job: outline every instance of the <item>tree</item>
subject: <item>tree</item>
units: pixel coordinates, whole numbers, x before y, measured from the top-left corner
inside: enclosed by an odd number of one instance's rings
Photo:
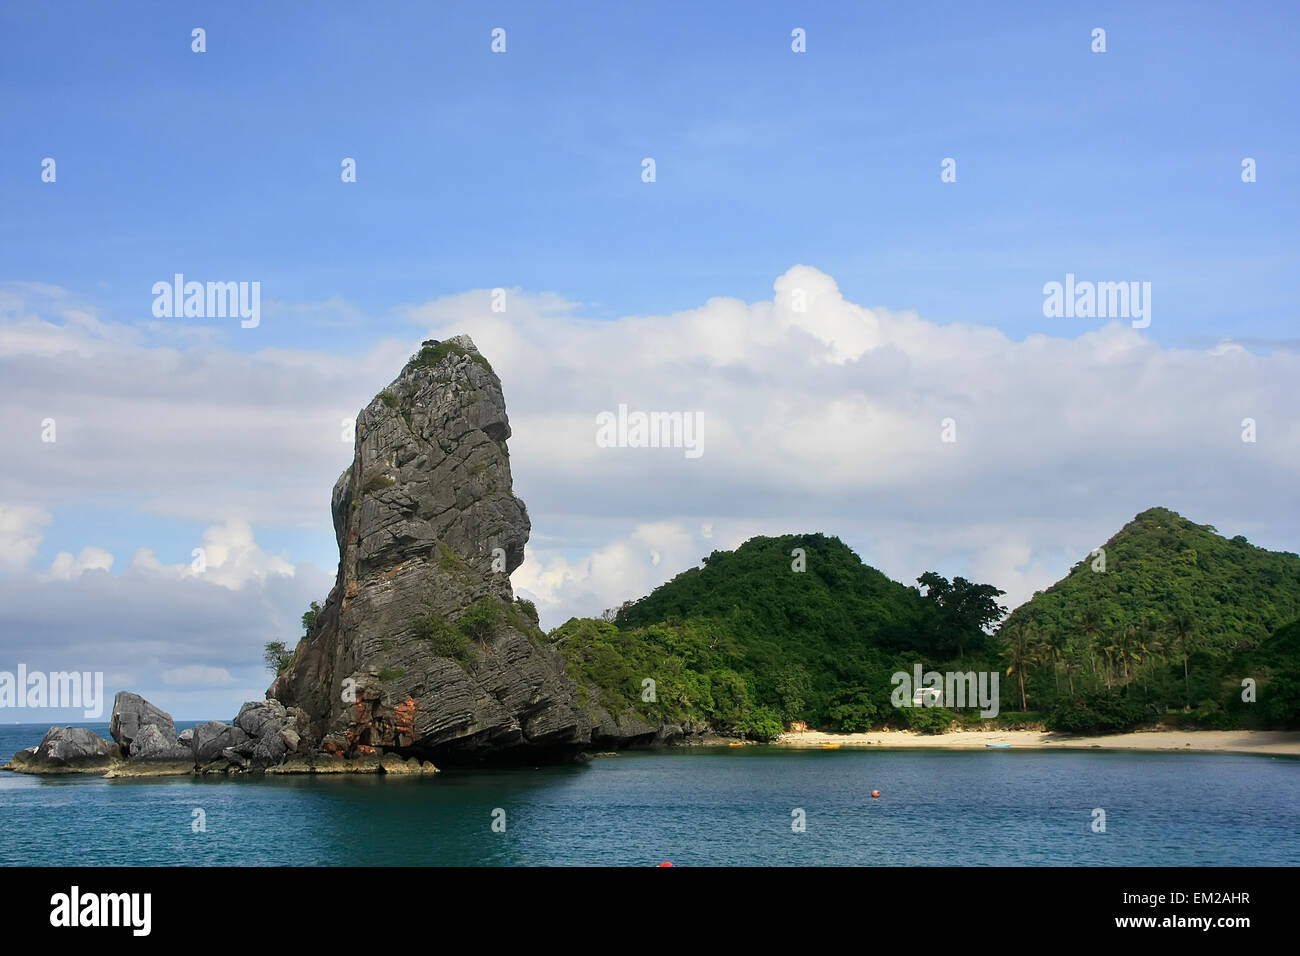
[[[315,621],[322,608],[319,602],[312,601],[307,611],[303,614],[301,619],[304,631],[304,636],[310,634]]]
[[[1134,659],[1138,637],[1138,630],[1135,625],[1130,624],[1122,628],[1117,637],[1115,647],[1122,669],[1123,681],[1126,686],[1129,682],[1129,662]]]
[[[1096,686],[1096,653],[1101,642],[1102,621],[1098,610],[1094,607],[1089,607],[1084,612],[1080,621],[1080,627],[1084,635],[1093,677],[1093,686]]]
[[[1009,676],[1015,673],[1018,677],[1023,712],[1027,710],[1027,697],[1025,687],[1025,672],[1029,665],[1037,659],[1039,651],[1038,638],[1025,618],[1019,618],[1011,623],[1009,627],[1000,629],[999,634],[1004,630],[1008,633],[1004,636],[1005,645],[999,655],[1009,664],[1005,673]]]
[[[1000,621],[1007,614],[1007,608],[998,604],[996,598],[1005,595],[1004,591],[988,584],[976,584],[959,576],[950,581],[933,571],[927,571],[917,578],[918,585],[926,588],[925,597],[941,609],[941,617],[949,631],[948,639],[955,645],[958,659],[962,658],[965,646],[982,638],[988,628]]]
[[[775,682],[775,691],[780,702],[782,715],[787,722],[795,721],[803,716],[806,698],[812,687],[811,677],[803,665],[796,663],[785,666],[777,675]]]
[[[1044,642],[1047,658],[1052,666],[1055,690],[1056,695],[1059,696],[1060,688],[1060,681],[1059,681],[1061,665],[1065,655],[1062,632],[1057,631],[1053,638],[1045,638]]]
[[[1142,665],[1140,669],[1143,679],[1144,692],[1149,696],[1149,676],[1153,660],[1163,654],[1164,649],[1158,633],[1152,627],[1150,621],[1145,621],[1140,629],[1136,631],[1135,646],[1135,659]]]
[[[293,652],[287,649],[284,642],[275,641],[264,644],[264,661],[276,676],[283,674],[288,669],[293,657]]]
[[[456,622],[458,629],[466,636],[473,640],[485,644],[495,633],[500,620],[502,609],[499,601],[490,597],[484,597],[473,603],[464,611]]]
[[[1185,710],[1190,712],[1190,690],[1189,661],[1190,653],[1199,647],[1195,628],[1195,623],[1189,614],[1178,612],[1170,621],[1168,625],[1172,640],[1172,646],[1182,657],[1184,666],[1185,688]]]
[[[988,584],[977,584],[957,576],[952,583],[952,589],[949,601],[954,607],[958,616],[973,627],[983,631],[1000,621],[1007,613],[1007,608],[997,603],[997,598],[1002,596],[1007,592]]]
[[[1067,683],[1069,695],[1072,699],[1075,692],[1073,677],[1075,672],[1081,668],[1080,662],[1076,659],[1077,655],[1071,652],[1064,659],[1064,667],[1067,678]]]

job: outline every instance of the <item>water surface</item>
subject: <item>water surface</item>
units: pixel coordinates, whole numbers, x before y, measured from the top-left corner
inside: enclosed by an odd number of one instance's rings
[[[816,750],[753,747],[628,753],[579,765],[513,769],[450,770],[430,779],[380,776],[107,779],[0,774],[0,865],[581,865],[585,864],[770,865],[1300,865],[1300,760],[1230,755],[990,750],[973,752]],[[39,742],[46,727],[0,727],[0,755]],[[1092,832],[1093,808],[1106,810],[1106,833]],[[792,832],[793,810],[804,810],[807,832]],[[505,833],[492,832],[494,810],[505,810]],[[193,833],[194,810],[202,809],[207,831]]]

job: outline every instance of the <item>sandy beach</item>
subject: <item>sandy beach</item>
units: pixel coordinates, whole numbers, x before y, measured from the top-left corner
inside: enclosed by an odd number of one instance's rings
[[[961,731],[932,735],[896,730],[887,732],[835,733],[812,731],[786,733],[774,740],[773,745],[798,748],[907,749],[932,749],[949,750],[988,749],[988,745],[1006,745],[1008,749],[1086,749],[1223,753],[1300,757],[1300,732],[1258,731],[1150,731],[1087,737],[1052,734],[1039,731]]]

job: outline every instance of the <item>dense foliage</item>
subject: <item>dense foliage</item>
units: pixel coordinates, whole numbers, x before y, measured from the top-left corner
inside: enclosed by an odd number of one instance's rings
[[[1252,546],[1241,536],[1226,540],[1212,526],[1198,525],[1167,509],[1153,508],[1138,515],[1100,548],[1075,566],[1067,576],[1014,611],[998,630],[1004,661],[1020,663],[1013,671],[1025,681],[1023,700],[1054,712],[1047,725],[1059,730],[1118,729],[1165,719],[1195,727],[1282,726],[1295,723],[1300,662],[1293,623],[1300,615],[1300,556],[1287,552],[1271,552]],[[1255,681],[1257,701],[1242,700],[1246,679]]]
[[[772,736],[793,720],[839,729],[862,729],[883,724],[906,725],[909,711],[900,713],[890,703],[892,673],[939,662],[962,646],[979,645],[985,634],[974,621],[865,565],[837,538],[813,534],[753,538],[733,552],[718,551],[639,601],[622,606],[609,622],[574,618],[550,634],[578,682],[594,689],[601,705],[614,714],[632,711],[651,719],[692,720],[758,737]],[[963,612],[978,618],[979,598],[999,593],[992,589],[974,594]],[[655,700],[644,700],[646,678],[655,681]],[[943,593],[952,594],[952,585],[935,575]]]
[[[994,671],[1002,675],[1000,726],[1040,725],[1063,732],[1096,734],[1166,721],[1195,728],[1300,726],[1300,556],[1268,552],[1159,508],[1143,512],[1057,583],[1014,611],[1004,622],[997,587],[925,572],[911,589],[866,566],[839,539],[818,534],[752,538],[734,552],[716,552],[640,600],[606,613],[604,620],[572,619],[549,635],[585,694],[613,714],[636,713],[650,720],[693,721],[758,737],[770,737],[795,720],[835,731],[895,726],[940,733],[952,724],[982,725],[971,711],[893,706],[891,676],[899,670]]]
[[[1211,648],[1249,649],[1266,639],[1270,633],[1300,616],[1300,558],[1290,552],[1270,552],[1250,545],[1244,537],[1224,538],[1209,525],[1197,525],[1166,508],[1152,508],[1138,515],[1103,545],[1105,571],[1092,570],[1099,557],[1091,555],[1075,565],[1067,576],[1014,611],[1007,624],[1026,618],[1040,631],[1067,636],[1077,645],[1088,639],[1090,630],[1112,635],[1130,626],[1146,632],[1168,629],[1171,621],[1180,616],[1192,619],[1197,642]]]

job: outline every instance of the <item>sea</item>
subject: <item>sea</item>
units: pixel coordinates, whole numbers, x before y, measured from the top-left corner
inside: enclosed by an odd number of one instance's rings
[[[131,778],[106,780],[95,776],[42,777],[0,772],[0,865],[258,866],[391,865],[529,866],[542,865],[691,866],[1108,865],[1175,866],[1300,865],[1300,760],[1257,756],[1087,751],[804,750],[756,747],[630,751],[581,763],[515,768],[450,769],[431,777],[340,776]],[[39,743],[47,725],[0,725],[0,756]],[[88,724],[105,737],[107,724]]]

